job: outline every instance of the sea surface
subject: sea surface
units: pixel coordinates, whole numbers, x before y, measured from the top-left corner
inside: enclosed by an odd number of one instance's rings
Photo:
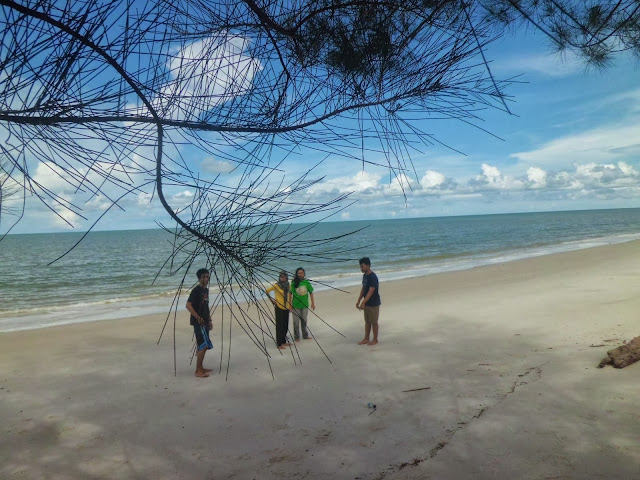
[[[617,209],[561,212],[555,212],[319,223],[308,235],[315,238],[331,237],[362,229],[357,233],[340,238],[332,247],[340,254],[330,261],[314,261],[314,251],[309,251],[309,261],[280,266],[292,272],[301,265],[318,290],[359,284],[361,276],[357,259],[368,255],[381,282],[480,266],[553,253],[640,239],[640,209]],[[171,234],[159,230],[92,232],[67,254],[52,264],[81,238],[83,233],[20,234],[6,236],[0,243],[0,331],[24,330],[62,324],[130,317],[152,313],[168,313],[182,278],[159,271],[171,252]]]

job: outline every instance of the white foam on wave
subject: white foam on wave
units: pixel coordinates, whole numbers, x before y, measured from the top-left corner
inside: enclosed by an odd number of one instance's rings
[[[398,268],[377,268],[372,264],[372,269],[376,272],[381,282],[426,276],[434,274],[455,271],[465,270],[482,266],[502,263],[553,254],[613,244],[623,243],[640,239],[640,234],[623,234],[565,242],[558,244],[510,250],[485,254],[476,254],[463,257],[456,257]],[[325,276],[317,278],[328,285],[317,285],[316,290],[326,290],[332,287],[337,288],[342,288],[361,284],[362,273],[355,273],[351,276],[342,275],[338,278]]]
[[[27,312],[22,311],[18,314],[10,315],[4,314],[0,319],[0,332],[5,332],[27,330],[77,323],[92,322],[111,319],[127,318],[151,314],[166,313],[170,312],[171,300],[166,296],[160,296],[154,299],[142,299],[132,300],[128,299],[112,300],[87,304],[77,304],[41,309],[31,309],[36,311]],[[183,304],[179,307],[184,309]]]

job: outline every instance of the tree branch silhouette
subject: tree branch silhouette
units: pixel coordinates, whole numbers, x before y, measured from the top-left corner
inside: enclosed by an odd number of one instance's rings
[[[22,195],[14,217],[17,222],[34,199],[70,225],[84,216],[82,203],[101,201],[124,210],[127,198],[157,198],[175,227],[167,228],[174,236],[171,258],[161,268],[182,278],[180,287],[194,264],[212,268],[220,297],[219,308],[225,308],[267,356],[269,312],[261,306],[263,286],[288,262],[305,258],[316,263],[334,257],[331,239],[313,238],[313,226],[349,206],[349,195],[316,199],[309,194],[320,181],[313,167],[330,157],[387,167],[402,187],[405,173],[413,170],[410,156],[436,141],[418,126],[415,118],[449,118],[473,125],[487,107],[507,111],[509,80],[495,79],[488,66],[485,48],[504,33],[506,27],[520,21],[546,32],[559,47],[578,49],[590,62],[603,65],[612,53],[623,50],[640,51],[638,2],[629,1],[584,3],[569,1],[333,0],[229,0],[195,1],[78,0],[73,2],[0,0],[0,127],[2,164],[0,216],[7,216],[7,177]],[[205,172],[198,165],[209,156],[229,167],[223,172]],[[41,167],[64,186],[57,189],[33,173]],[[310,246],[315,249],[315,257],[305,256]]]

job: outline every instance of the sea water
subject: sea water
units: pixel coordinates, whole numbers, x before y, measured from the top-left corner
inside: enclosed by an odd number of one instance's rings
[[[277,267],[292,272],[301,265],[318,290],[356,285],[362,280],[357,259],[368,255],[381,282],[473,267],[559,252],[640,239],[640,209],[618,209],[561,212],[554,212],[321,223],[305,234],[310,238],[338,237],[353,232],[334,241],[329,247],[337,254],[325,260],[328,245],[321,246],[324,255],[316,256],[313,249],[295,261],[285,261]],[[0,243],[0,331],[22,330],[61,324],[130,317],[152,313],[169,313],[183,275],[171,275],[160,268],[172,252],[172,234],[158,230],[92,232],[68,253],[50,265],[79,241],[84,233],[23,234],[6,236]],[[184,288],[189,288],[195,280],[195,272],[189,272]],[[186,298],[182,298],[179,308],[183,309]]]

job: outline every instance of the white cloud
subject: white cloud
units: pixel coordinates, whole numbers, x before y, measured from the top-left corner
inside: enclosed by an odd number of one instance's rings
[[[618,164],[618,168],[620,169],[623,174],[630,176],[636,176],[639,174],[638,173],[633,167],[629,165],[625,162],[619,162]]]
[[[640,88],[628,90],[617,92],[613,94],[595,99],[595,101],[599,102],[603,107],[607,108],[616,103],[620,103],[629,109],[629,113],[634,114],[640,113]]]
[[[33,192],[27,199],[27,211],[41,219],[37,226],[37,230],[70,228],[68,222],[75,228],[89,228],[98,217],[108,209],[114,212],[119,209],[112,203],[117,200],[118,206],[136,215],[142,211],[148,211],[154,208],[151,202],[152,194],[144,192],[135,192],[122,198],[121,197],[130,186],[131,179],[127,174],[133,174],[125,164],[109,170],[112,165],[107,163],[95,162],[96,170],[90,170],[86,167],[76,167],[66,170],[53,162],[38,162],[31,171],[32,187],[38,194],[40,198]],[[105,182],[99,171],[109,172],[113,181]],[[57,215],[51,213],[49,208],[54,210]],[[107,220],[101,220],[101,225]],[[124,182],[118,185],[118,181]]]
[[[420,181],[420,184],[425,188],[429,189],[433,189],[438,187],[442,185],[445,181],[445,177],[442,173],[430,170],[427,170],[424,175]]]
[[[547,184],[547,173],[543,170],[537,167],[530,167],[527,171],[527,178],[528,184],[530,188],[544,188]]]
[[[566,52],[562,54],[543,54],[520,55],[501,59],[494,62],[491,67],[494,73],[502,74],[504,72],[515,74],[530,72],[553,78],[565,77],[578,74],[583,72],[585,68],[585,63],[572,52]]]
[[[576,163],[599,163],[603,162],[610,163],[624,159],[629,149],[634,150],[640,148],[640,122],[635,124],[595,129],[580,133],[559,138],[543,144],[540,148],[530,151],[513,153],[509,156],[529,165],[544,166],[560,168]]]
[[[405,195],[408,190],[414,189],[418,186],[416,180],[409,177],[404,173],[392,178],[389,184],[382,186],[385,196],[388,195]]]
[[[151,193],[139,192],[136,198],[136,206],[139,207],[146,207],[150,206],[153,197]]]
[[[231,162],[219,160],[209,157],[202,161],[201,165],[201,169],[204,171],[215,174],[230,173],[236,167]]]
[[[191,203],[194,197],[194,193],[189,190],[183,190],[185,191],[175,193],[171,196],[172,204],[173,205],[185,206]]]
[[[623,161],[616,165],[612,164],[600,164],[592,163],[581,165],[576,165],[576,178],[586,185],[600,187],[615,188],[629,186],[635,184],[639,178],[637,172]]]
[[[185,45],[173,55],[168,64],[172,81],[165,86],[153,102],[155,107],[162,111],[164,115],[175,119],[198,120],[202,113],[221,103],[245,94],[250,90],[254,77],[262,68],[260,61],[245,54],[249,46],[249,40],[239,35],[221,33],[216,36],[207,38]]]
[[[498,168],[487,164],[482,164],[481,169],[482,167],[482,174],[479,178],[489,184],[494,185],[499,185],[504,184],[504,178]]]
[[[505,200],[508,207],[510,201],[523,201],[529,199],[556,201],[582,199],[595,199],[604,200],[627,199],[640,194],[640,172],[627,162],[609,163],[576,163],[565,170],[549,171],[539,167],[529,167],[515,175],[505,175],[498,167],[486,163],[482,164],[480,173],[466,180],[448,178],[441,172],[427,170],[419,183],[406,177],[386,183],[382,181],[383,176],[360,172],[352,177],[342,177],[326,181],[314,187],[314,191],[307,192],[313,197],[320,194],[332,194],[354,192],[351,199],[367,202],[376,201],[375,205],[385,205],[386,214],[404,206],[406,198],[407,205],[418,206],[424,205],[425,197],[437,195],[438,201],[449,202],[469,201],[474,199],[479,202],[493,202],[498,198]],[[411,184],[411,188],[400,189],[401,184],[405,186]]]
[[[497,167],[483,163],[481,166],[482,173],[469,181],[469,186],[475,189],[509,190],[522,189],[525,184],[520,180],[518,180],[510,176],[503,175]]]
[[[32,173],[32,180],[45,188],[53,192],[60,194],[67,192],[71,194],[77,189],[67,180],[65,180],[69,175],[59,166],[51,162],[39,162],[36,167],[35,172]],[[87,173],[87,168],[79,168],[77,177],[81,177]]]
[[[380,182],[382,175],[376,174],[366,171],[360,171],[351,177],[338,177],[324,181],[309,188],[308,193],[313,195],[330,193],[333,194],[340,194],[352,192],[363,194],[373,194],[380,189]]]

